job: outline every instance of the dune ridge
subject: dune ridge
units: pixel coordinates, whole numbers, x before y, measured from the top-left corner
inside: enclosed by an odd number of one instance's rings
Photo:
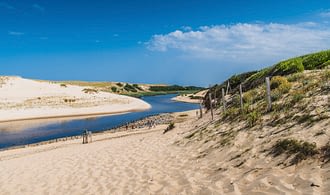
[[[115,114],[145,110],[150,108],[151,106],[145,102],[139,99],[100,91],[96,89],[70,85],[26,79],[19,77],[0,77],[0,93],[2,94],[0,98],[0,122],[20,120],[25,120],[45,118],[81,116],[89,116]]]

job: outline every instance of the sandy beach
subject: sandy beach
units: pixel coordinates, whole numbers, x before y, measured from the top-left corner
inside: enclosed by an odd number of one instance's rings
[[[197,132],[205,131],[206,126],[213,126],[217,124],[210,121],[210,113],[204,115],[203,119],[196,120],[195,111],[173,114],[175,125],[175,129],[163,134],[168,125],[159,125],[151,129],[145,128],[113,133],[108,132],[92,136],[94,142],[82,145],[81,139],[62,141],[55,143],[10,150],[0,152],[0,189],[3,194],[208,194],[327,194],[330,189],[330,165],[321,163],[313,160],[308,160],[296,166],[277,166],[281,159],[273,159],[262,151],[269,146],[270,140],[260,139],[252,141],[255,133],[249,134],[242,132],[238,134],[233,146],[219,145],[225,136],[219,136],[229,127],[223,126],[221,130],[211,131],[207,138]],[[245,150],[250,146],[253,141],[253,149]],[[270,128],[270,132],[278,130]],[[211,134],[218,135],[214,138]]]
[[[179,95],[171,99],[174,101],[178,101],[180,102],[191,103],[198,104],[200,103],[200,99],[204,97],[207,91],[208,90],[205,90],[201,91],[195,94],[189,94]]]
[[[43,81],[38,81],[16,77],[0,77],[0,94],[2,94],[0,98],[0,122],[47,118],[53,118],[74,117],[89,116],[106,115],[115,114],[138,111],[149,109],[150,105],[139,99],[115,94],[99,91],[95,89]]]

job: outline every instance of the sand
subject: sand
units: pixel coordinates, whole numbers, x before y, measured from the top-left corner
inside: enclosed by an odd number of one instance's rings
[[[83,145],[80,140],[72,140],[43,145],[10,150],[0,152],[0,186],[1,194],[208,194],[327,194],[330,190],[330,163],[324,164],[314,160],[307,160],[296,166],[285,167],[276,165],[279,160],[266,156],[259,145],[265,145],[264,141],[272,142],[261,138],[251,143],[251,136],[245,132],[240,132],[233,146],[217,146],[217,141],[209,141],[201,135],[186,139],[194,132],[202,130],[206,126],[215,125],[210,120],[209,112],[201,119],[197,119],[193,110],[188,112],[174,114],[176,128],[163,135],[163,131],[168,125],[160,125],[152,129],[142,129],[113,133],[105,133],[93,136],[93,143]],[[245,152],[245,147],[256,146],[252,150]],[[220,139],[224,136],[220,135],[213,139]],[[243,165],[239,166],[241,161],[246,161]],[[223,125],[222,130],[227,129]]]
[[[179,95],[171,99],[174,101],[176,101],[188,103],[192,103],[199,104],[201,100],[200,99],[196,99],[196,98],[200,98],[202,99],[205,95],[207,92],[207,90],[202,90],[204,91],[201,91],[195,94],[189,94]],[[195,98],[195,99],[190,97],[194,96]]]
[[[183,149],[172,144],[177,138],[179,132],[170,132],[162,134],[167,125],[161,125],[151,129],[141,129],[137,131],[113,133],[108,133],[92,137],[94,141],[93,143],[82,145],[80,140],[73,140],[33,147],[11,150],[0,152],[0,185],[1,193],[6,194],[196,194],[210,192],[210,190],[204,191],[208,186],[210,182],[207,177],[208,176],[199,170],[203,169],[199,164],[191,163],[197,160],[191,161],[192,154]],[[191,117],[195,112],[190,112]]]
[[[9,150],[0,152],[0,194],[207,194],[330,194],[330,163],[324,163],[318,158],[307,159],[296,165],[286,165],[282,163],[287,161],[284,156],[275,158],[266,153],[278,139],[293,136],[299,139],[312,139],[321,147],[329,138],[330,132],[328,119],[310,127],[296,126],[290,129],[283,126],[284,130],[277,127],[259,127],[247,130],[242,123],[228,124],[224,122],[219,123],[219,109],[215,114],[215,120],[211,121],[210,113],[204,114],[202,119],[197,119],[195,111],[173,114],[175,124],[175,128],[163,135],[166,125],[160,125],[151,129],[145,128],[113,133],[94,134],[92,143],[83,145],[79,139]],[[325,134],[318,137],[312,136],[322,128]],[[235,132],[230,143],[226,141],[230,136],[229,132]]]
[[[91,88],[86,88],[78,86],[68,85],[63,85],[56,83],[32,80],[19,77],[0,77],[0,122],[9,121],[33,119],[45,118],[64,117],[94,116],[99,115],[117,114],[121,113],[138,111],[150,109],[151,106],[145,102],[139,99],[95,90]]]

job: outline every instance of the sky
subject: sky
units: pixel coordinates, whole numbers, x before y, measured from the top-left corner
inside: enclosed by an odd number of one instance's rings
[[[18,75],[26,78],[55,80],[117,81],[135,83],[159,83],[206,86],[224,81],[231,75],[253,70],[257,70],[288,58],[322,50],[330,49],[330,0],[322,0],[197,0],[82,0],[76,1],[54,0],[0,0],[0,75]]]

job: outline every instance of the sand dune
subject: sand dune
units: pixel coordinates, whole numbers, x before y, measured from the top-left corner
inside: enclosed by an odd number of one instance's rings
[[[44,82],[26,79],[19,77],[0,77],[0,122],[27,119],[62,117],[92,115],[117,114],[119,113],[137,111],[149,109],[150,105],[139,99],[105,92],[97,91],[91,88],[87,88],[76,86],[59,84],[48,82]]]
[[[322,165],[316,160],[308,160],[296,166],[285,167],[276,165],[279,161],[260,151],[266,140],[260,139],[252,143],[248,140],[252,137],[245,132],[239,134],[233,146],[217,147],[217,140],[205,142],[207,138],[201,134],[188,139],[187,137],[200,128],[204,130],[205,126],[214,125],[208,113],[203,119],[197,120],[194,111],[174,114],[177,128],[163,135],[163,131],[168,125],[161,125],[154,128],[95,135],[93,143],[82,145],[80,139],[0,152],[0,186],[1,194],[207,194],[327,194],[330,189],[330,163]],[[256,148],[245,152],[244,147],[252,145]],[[211,139],[221,139],[221,134],[216,137]],[[246,162],[239,167],[241,161]]]

